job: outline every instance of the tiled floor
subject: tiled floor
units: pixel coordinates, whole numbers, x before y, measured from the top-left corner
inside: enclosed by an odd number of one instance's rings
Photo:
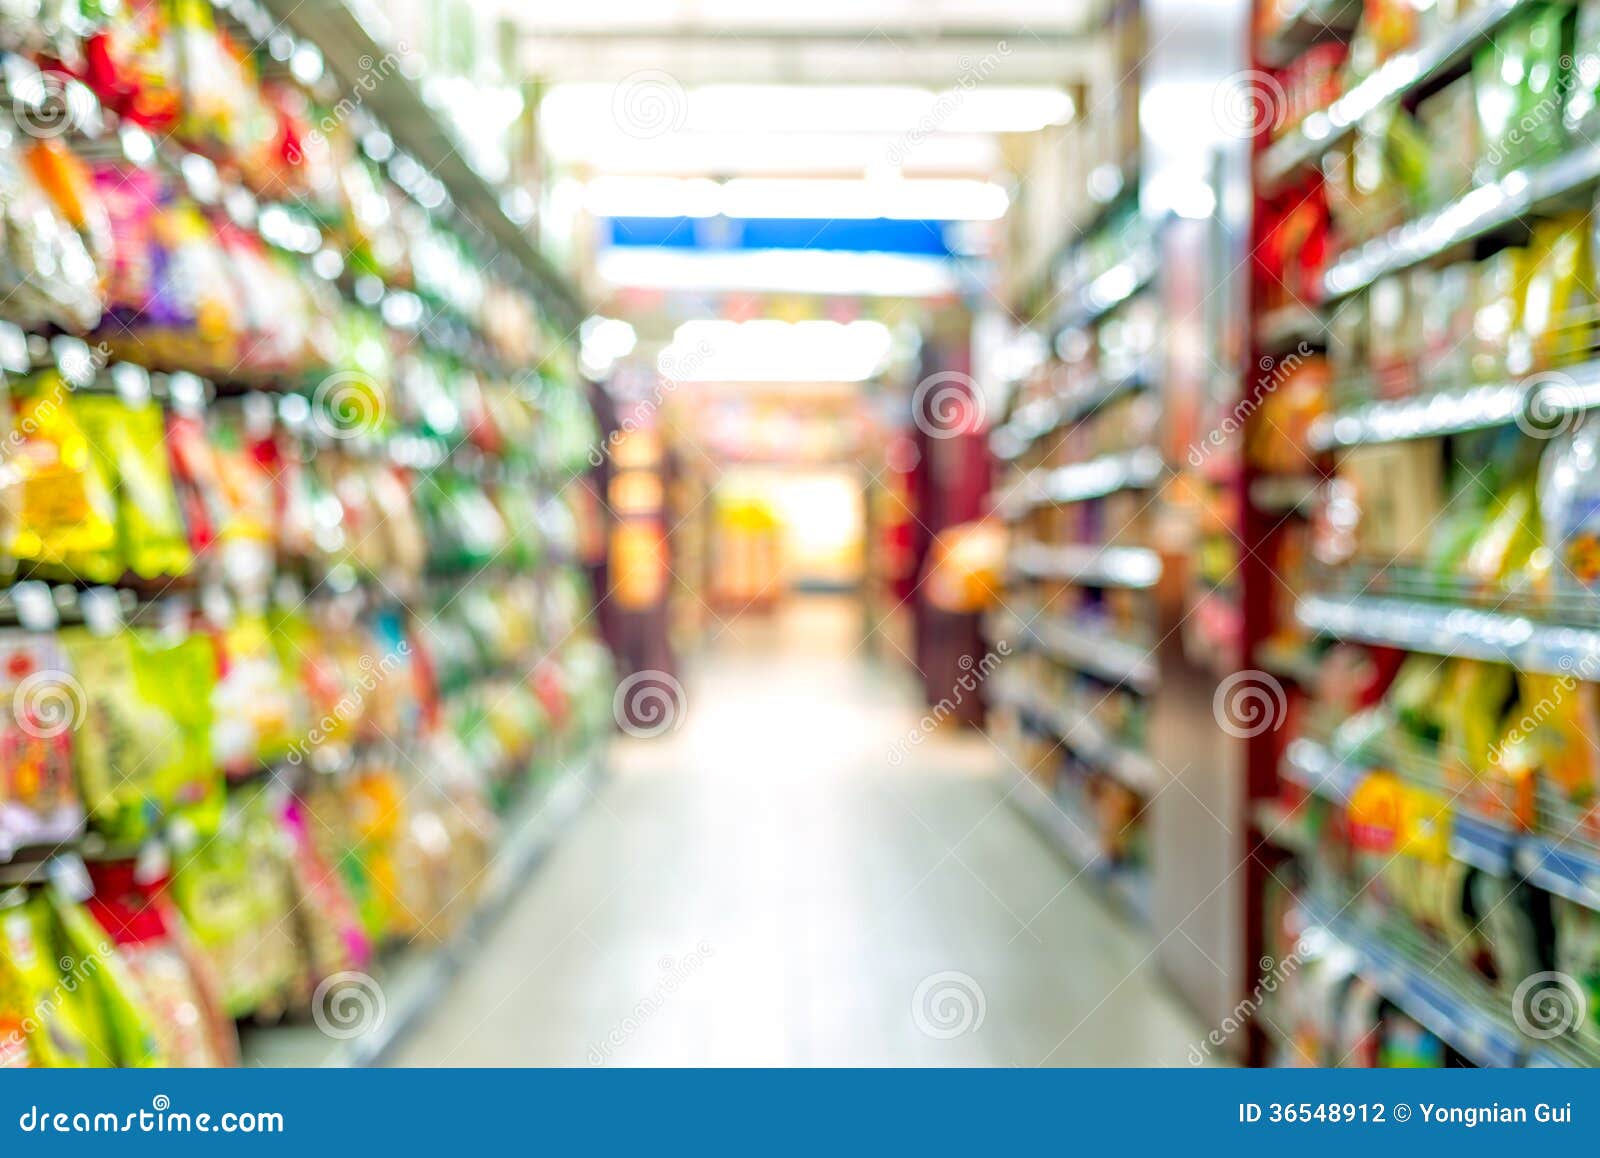
[[[405,1042],[396,1060],[406,1065],[877,1065],[1181,1065],[1204,1032],[1160,983],[1146,937],[1114,916],[998,795],[1000,756],[981,735],[933,736],[893,767],[888,754],[921,714],[902,664],[880,663],[853,649],[858,619],[849,604],[802,604],[773,623],[741,619],[691,669],[678,731],[617,745],[611,779],[540,870],[439,1006]]]

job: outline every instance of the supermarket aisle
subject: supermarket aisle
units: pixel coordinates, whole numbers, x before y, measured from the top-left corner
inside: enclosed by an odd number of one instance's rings
[[[997,795],[992,777],[1001,756],[980,736],[933,737],[895,769],[887,755],[919,715],[905,672],[852,653],[857,612],[846,602],[798,605],[775,623],[739,622],[688,679],[683,727],[668,737],[618,744],[614,775],[436,1010],[400,1050],[399,1064],[1013,1064],[1184,1065],[1189,1044],[1204,1032],[1160,986],[1145,937],[1121,924]]]

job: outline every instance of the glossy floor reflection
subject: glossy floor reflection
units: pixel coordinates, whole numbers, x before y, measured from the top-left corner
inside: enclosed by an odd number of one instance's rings
[[[1161,984],[1147,935],[1124,924],[999,796],[1001,756],[981,735],[934,735],[894,767],[889,754],[922,714],[903,663],[875,660],[859,647],[859,610],[850,602],[797,604],[774,620],[739,619],[690,667],[681,727],[664,737],[618,743],[611,777],[430,1016],[406,1042],[395,1060],[406,1065],[1181,1065],[1205,1031]]]

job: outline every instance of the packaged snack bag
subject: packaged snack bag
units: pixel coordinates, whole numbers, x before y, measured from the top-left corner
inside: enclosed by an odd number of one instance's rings
[[[116,19],[101,21],[86,39],[83,79],[105,106],[138,125],[160,132],[175,124],[179,105],[177,43],[168,26],[166,0],[133,0],[123,6]]]
[[[0,1053],[15,1058],[21,1054],[16,1041],[20,1040],[32,1065],[49,1068],[76,1068],[110,1064],[111,1059],[91,1034],[74,994],[66,989],[58,972],[47,903],[42,894],[16,889],[0,897],[0,1017],[9,1017],[11,1024],[0,1044]]]
[[[1550,583],[1557,596],[1583,598],[1593,593],[1600,584],[1600,422],[1584,421],[1571,431],[1559,434],[1550,441],[1541,463],[1538,484],[1538,502],[1546,542],[1552,559]]]
[[[180,915],[165,894],[166,879],[159,876],[146,879],[131,860],[90,863],[95,892],[86,905],[94,919],[115,943],[138,990],[140,1003],[151,1011],[162,1055],[169,1064],[179,1067],[215,1067],[237,1064],[238,1048],[233,1022],[225,1015],[220,986],[203,954],[194,946]]]
[[[212,689],[211,754],[229,776],[248,775],[285,757],[294,739],[292,731],[298,713],[293,688],[274,647],[268,623],[264,615],[244,613],[235,616],[216,638],[218,677]]]
[[[221,798],[221,775],[211,756],[211,691],[215,678],[215,659],[209,643],[199,636],[171,644],[140,630],[127,630],[110,637],[97,636],[77,627],[60,633],[73,669],[96,673],[86,686],[81,718],[74,735],[80,787],[93,827],[115,841],[142,841],[161,817],[180,810],[201,832],[214,830]]]
[[[281,816],[285,832],[290,841],[290,859],[295,901],[293,910],[304,957],[305,980],[302,987],[306,998],[322,978],[341,971],[369,968],[372,956],[372,943],[362,923],[361,914],[346,887],[342,876],[320,852],[308,829],[314,822],[302,801],[292,797],[283,803]]]
[[[1578,1034],[1592,1044],[1600,1043],[1600,914],[1585,906],[1558,896],[1551,896],[1551,907],[1556,928],[1555,963],[1558,970],[1577,981],[1587,996],[1586,1015],[1576,1027]]]
[[[116,552],[116,509],[103,468],[77,419],[79,399],[71,394],[57,370],[40,371],[18,390],[11,428],[14,451],[9,462],[15,473],[13,485],[15,524],[8,547],[11,554],[28,563],[70,572],[69,559],[88,569],[81,576],[103,582],[115,580],[122,571]]]
[[[145,1068],[167,1064],[159,1044],[159,1032],[152,1019],[152,1011],[142,1005],[138,986],[121,955],[87,910],[54,887],[45,893],[52,908],[65,952],[61,963],[72,961],[73,974],[81,974],[88,999],[93,1002],[111,1053],[112,1064],[125,1068]]]
[[[145,579],[186,574],[191,560],[163,440],[164,424],[160,406],[147,398],[134,405],[112,395],[87,395],[74,399],[80,422],[99,460],[101,472],[113,487],[117,498],[118,553],[122,562],[137,576]]]
[[[171,895],[222,984],[224,1006],[231,1017],[282,1011],[295,986],[299,957],[290,907],[289,866],[277,822],[277,811],[264,788],[239,791],[216,838],[201,844],[182,857],[172,879]]]
[[[73,723],[81,704],[63,652],[53,634],[0,629],[0,860],[8,859],[16,849],[30,845],[47,845],[69,840],[81,830],[85,817],[73,774]]]
[[[9,319],[28,326],[57,326],[76,333],[92,329],[100,320],[105,301],[102,292],[101,271],[81,235],[59,211],[33,172],[21,164],[16,150],[0,148],[0,289],[4,293]],[[38,276],[40,270],[51,270],[51,277]]]
[[[98,271],[102,271],[112,249],[112,237],[110,220],[96,190],[92,169],[59,138],[30,140],[22,155],[33,178],[63,218],[80,236]]]

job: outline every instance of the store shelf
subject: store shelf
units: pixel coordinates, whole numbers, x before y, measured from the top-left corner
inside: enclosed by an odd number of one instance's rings
[[[1098,498],[1126,489],[1148,488],[1159,481],[1165,467],[1159,451],[1151,447],[1142,447],[1130,451],[1108,454],[1080,463],[1060,467],[1046,473],[1041,480],[1040,488],[1046,501],[1063,504]]]
[[[1058,615],[1029,615],[1026,619],[1007,610],[990,617],[987,627],[991,640],[1007,639],[1019,647],[1037,652],[1115,684],[1130,686],[1144,693],[1154,689],[1157,673],[1155,658],[1147,648],[1118,637],[1103,629],[1080,625]]]
[[[1547,164],[1514,172],[1489,185],[1479,186],[1440,210],[1399,227],[1340,256],[1323,274],[1323,294],[1329,303],[1368,286],[1380,278],[1437,257],[1463,243],[1521,221],[1525,217],[1559,205],[1600,182],[1600,152],[1582,148]]]
[[[1302,0],[1293,9],[1283,15],[1277,28],[1259,47],[1258,55],[1263,63],[1275,68],[1284,66],[1309,47],[1328,40],[1346,38],[1358,24],[1362,9],[1361,0]]]
[[[1255,665],[1262,670],[1279,677],[1293,681],[1308,691],[1314,688],[1320,678],[1321,668],[1321,658],[1318,649],[1307,643],[1275,643],[1269,640],[1258,646],[1255,656]]]
[[[1096,379],[1062,396],[1035,399],[1018,408],[1010,420],[993,431],[990,436],[990,446],[998,458],[1009,461],[1019,457],[1038,439],[1056,430],[1072,425],[1114,399],[1146,389],[1149,384],[1143,371],[1105,380]]]
[[[1034,620],[1028,632],[1046,654],[1063,660],[1082,670],[1117,684],[1126,684],[1146,693],[1154,688],[1157,676],[1157,663],[1149,650],[1100,630],[1087,629],[1058,616],[1046,616]]]
[[[1249,487],[1249,498],[1257,510],[1274,515],[1300,514],[1308,512],[1320,498],[1325,480],[1319,476],[1287,475],[1261,475],[1252,480]]]
[[[1260,316],[1255,325],[1255,341],[1262,353],[1273,354],[1293,349],[1302,343],[1308,346],[1321,346],[1327,342],[1327,324],[1322,312],[1310,305],[1296,303],[1276,308]]]
[[[1300,599],[1295,612],[1301,625],[1324,635],[1404,650],[1506,663],[1526,671],[1554,675],[1593,670],[1600,664],[1600,629],[1550,624],[1519,616],[1444,604],[1387,597],[1311,595]]]
[[[1150,447],[1142,447],[1135,450],[1106,454],[1081,462],[1046,470],[1031,472],[1015,485],[1000,505],[1003,514],[1014,517],[1036,506],[1049,503],[1066,504],[1097,499],[1123,490],[1148,488],[1159,482],[1164,472],[1164,464],[1158,451]]]
[[[1487,0],[1419,47],[1396,55],[1330,105],[1326,111],[1310,114],[1300,126],[1271,145],[1260,158],[1257,175],[1262,185],[1275,186],[1314,164],[1322,155],[1349,135],[1363,118],[1380,106],[1437,83],[1470,60],[1472,53],[1513,14],[1532,7],[1532,0]]]
[[[513,257],[526,273],[537,297],[565,332],[575,329],[588,313],[576,291],[537,248],[526,229],[513,222],[504,209],[505,194],[469,163],[457,135],[422,95],[421,90],[398,65],[382,69],[382,62],[393,60],[393,51],[376,39],[354,7],[344,0],[309,5],[299,0],[259,0],[278,22],[315,44],[349,90],[358,92],[357,104],[380,120],[395,142],[427,172],[443,183],[455,205],[490,235],[499,251]]]
[[[1525,833],[1458,811],[1450,812],[1449,854],[1455,859],[1497,876],[1517,876],[1544,890],[1600,912],[1600,848],[1555,839],[1545,835]],[[1339,759],[1322,744],[1306,739],[1297,739],[1287,747],[1283,769],[1285,777],[1324,798],[1342,805],[1347,804],[1356,785],[1377,767]]]
[[[1030,541],[1018,543],[1012,554],[1011,569],[1021,577],[1058,581],[1097,587],[1135,589],[1149,589],[1159,581],[1161,570],[1160,557],[1148,548],[1080,545],[1051,546]]]
[[[461,928],[440,946],[406,948],[385,961],[377,978],[383,995],[384,1017],[369,1031],[348,1039],[332,1038],[313,1025],[299,1024],[247,1027],[242,1034],[245,1066],[350,1067],[379,1065],[437,1004],[453,980],[476,956],[499,919],[560,836],[595,793],[604,774],[599,758],[592,758],[541,792],[535,792],[505,824],[507,834],[485,875],[477,904]]]
[[[1441,392],[1393,400],[1376,401],[1319,418],[1309,431],[1308,440],[1314,450],[1323,451],[1362,445],[1430,438],[1502,426],[1521,420],[1529,411],[1531,387],[1521,383],[1479,386],[1459,391]]]
[[[1270,799],[1257,801],[1251,810],[1252,823],[1262,839],[1277,847],[1301,856],[1309,855],[1315,848],[1313,839],[1296,817],[1295,812],[1277,800]]]
[[[1600,849],[1575,847],[1544,837],[1535,836],[1527,838],[1519,844],[1515,858],[1516,869],[1526,880],[1540,888],[1596,911],[1600,911]]]
[[[1133,791],[1148,797],[1158,793],[1163,783],[1162,771],[1147,755],[1114,739],[1093,719],[1073,706],[1058,704],[1031,692],[1014,690],[1002,685],[997,698],[1040,725],[1082,760],[1111,776]]]
[[[1020,773],[1013,772],[1005,790],[1005,798],[1075,870],[1098,883],[1108,898],[1126,915],[1141,924],[1149,924],[1152,918],[1148,876],[1141,870],[1116,864],[1106,857],[1084,826],[1077,823],[1043,787]]]
[[[1093,324],[1152,284],[1159,269],[1158,250],[1154,243],[1146,243],[1134,249],[1113,266],[1097,276],[1076,292],[1069,294],[1064,306],[1057,315],[1055,324],[1058,331],[1085,327]]]
[[[1409,959],[1403,952],[1322,901],[1304,900],[1300,906],[1308,921],[1351,952],[1363,976],[1415,1020],[1477,1065],[1502,1068],[1520,1066],[1531,1051],[1530,1045],[1500,1011],[1490,1009],[1437,975]]]

